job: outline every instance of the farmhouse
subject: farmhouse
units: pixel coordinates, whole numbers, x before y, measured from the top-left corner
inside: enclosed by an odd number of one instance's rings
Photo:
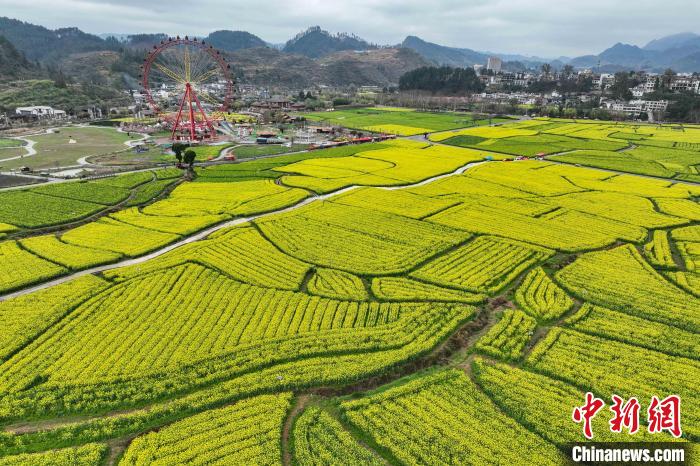
[[[27,107],[16,107],[15,114],[22,117],[27,117],[33,119],[62,119],[66,118],[66,111],[55,109],[49,106],[29,106]]]

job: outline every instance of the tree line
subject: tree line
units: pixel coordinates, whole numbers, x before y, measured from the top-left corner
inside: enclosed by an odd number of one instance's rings
[[[455,68],[447,66],[436,67],[434,66],[426,66],[408,72],[402,75],[399,80],[399,89],[402,91],[415,90],[426,91],[433,94],[446,95],[454,95],[467,93],[482,92],[485,87],[472,68]]]

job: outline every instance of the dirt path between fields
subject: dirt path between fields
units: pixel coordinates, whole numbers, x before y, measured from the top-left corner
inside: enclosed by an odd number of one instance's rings
[[[160,256],[185,245],[202,240],[218,230],[239,225],[272,215],[289,212],[297,209],[316,201],[321,201],[335,197],[364,186],[353,185],[331,193],[311,196],[291,206],[257,215],[237,218],[206,229],[143,256],[105,265],[98,266],[68,275],[37,285],[0,296],[0,302],[10,298],[24,295],[64,283],[81,276],[98,273],[118,268],[139,264]],[[472,167],[486,163],[497,163],[497,161],[480,161],[478,162],[470,162],[451,172],[431,177],[419,182],[398,186],[376,186],[380,189],[391,190],[407,189],[425,185],[444,178],[462,174]],[[623,174],[653,179],[659,179],[672,183],[679,183],[698,186],[700,183],[662,178],[591,167],[585,167],[589,169],[598,170],[612,173]],[[429,144],[445,145],[422,139],[423,136],[411,136],[403,139],[421,140]],[[289,154],[271,154],[273,155],[254,157],[246,160],[251,160],[276,157]],[[572,165],[547,158],[548,162],[564,165]]]
[[[217,231],[246,223],[273,215],[290,212],[317,201],[322,201],[339,196],[353,190],[365,187],[358,185],[353,185],[327,194],[310,196],[295,204],[281,209],[251,216],[237,218],[208,228],[143,256],[94,267],[33,286],[0,296],[0,301],[24,295],[55,286],[85,275],[103,272],[114,269],[140,264],[165,254],[183,246],[202,240]],[[407,189],[422,185],[451,176],[460,175],[470,168],[487,162],[470,162],[449,173],[438,175],[419,182],[401,186],[383,187],[377,188],[394,190],[401,189]]]
[[[311,395],[307,394],[299,394],[296,398],[293,406],[286,418],[283,426],[281,443],[282,442],[282,458],[284,466],[292,466],[292,455],[290,443],[291,431],[295,420],[303,410],[304,410],[311,399]]]
[[[363,187],[359,185],[353,185],[327,194],[310,196],[294,205],[273,211],[251,216],[237,218],[211,227],[143,256],[105,265],[98,266],[68,275],[37,285],[0,296],[0,302],[10,298],[24,295],[64,283],[81,276],[98,273],[118,268],[139,264],[160,256],[185,245],[202,240],[218,230],[239,225],[272,215],[289,212],[305,206],[313,202],[326,200]],[[472,167],[487,163],[498,163],[498,161],[481,161],[479,162],[470,162],[451,172],[431,177],[419,182],[398,186],[376,186],[380,189],[391,190],[408,189],[425,185],[444,178],[462,174]],[[670,183],[679,183],[697,186],[700,183],[660,178],[651,176],[631,174],[637,176],[653,179],[661,179]],[[614,173],[630,175],[629,173],[589,167],[585,167],[591,169]],[[551,159],[546,160],[550,162],[563,165],[572,165]],[[261,158],[267,158],[271,156],[262,156]]]

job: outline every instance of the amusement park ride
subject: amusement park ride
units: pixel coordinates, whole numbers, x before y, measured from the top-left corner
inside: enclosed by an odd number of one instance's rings
[[[185,141],[192,143],[216,138],[217,115],[224,115],[233,99],[234,83],[231,73],[231,67],[226,62],[220,52],[204,41],[192,38],[178,36],[159,42],[147,55],[143,63],[141,77],[145,98],[149,105],[170,130],[172,141]]]

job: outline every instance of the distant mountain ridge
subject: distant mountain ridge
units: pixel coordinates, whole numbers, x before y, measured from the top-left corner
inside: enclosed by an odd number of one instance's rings
[[[439,65],[445,65],[455,67],[470,67],[477,64],[481,65],[485,65],[489,56],[495,56],[500,58],[504,61],[503,69],[507,71],[523,71],[528,68],[538,68],[544,63],[552,63],[555,67],[559,67],[563,65],[562,59],[567,60],[564,56],[560,59],[550,60],[538,57],[532,57],[516,54],[506,54],[490,52],[477,51],[466,48],[449,47],[429,42],[415,36],[407,36],[401,44],[402,47],[411,48],[433,63]]]
[[[118,45],[117,40],[106,40],[94,35],[86,33],[75,27],[52,30],[43,27],[5,17],[0,17],[0,34],[10,41],[16,49],[22,52],[30,61],[56,62],[69,54],[74,53],[116,49]]]
[[[359,53],[351,50],[337,52],[315,59],[301,55],[286,53],[270,47],[249,49],[242,49],[227,54],[230,62],[235,64],[234,68],[240,82],[266,86],[274,84],[293,88],[312,86],[316,84],[324,84],[333,86],[362,85],[388,86],[397,84],[400,76],[406,72],[430,64],[425,59],[410,49],[398,48],[383,48],[364,51]]]
[[[145,33],[141,34],[136,34],[128,35],[125,42],[125,45],[131,48],[136,49],[150,49],[155,44],[167,39],[169,35],[162,33]]]
[[[415,36],[407,36],[401,44],[402,47],[408,48],[412,49],[427,59],[439,65],[446,65],[456,67],[469,67],[475,64],[485,64],[488,56],[470,49],[448,47],[429,42]]]
[[[278,81],[286,83],[363,84],[389,85],[397,83],[399,73],[430,64],[469,67],[478,64],[485,65],[489,56],[494,55],[504,60],[503,69],[509,71],[537,69],[544,63],[550,63],[556,70],[569,63],[578,68],[592,68],[602,72],[638,69],[660,72],[669,67],[679,72],[700,72],[700,34],[685,32],[655,39],[642,47],[623,43],[618,43],[600,53],[571,58],[550,59],[521,55],[480,51],[464,47],[447,47],[409,34],[399,45],[379,46],[353,34],[333,34],[316,25],[301,32],[284,44],[273,44],[247,31],[225,30],[214,31],[202,38],[234,59],[234,68],[246,69],[239,82],[271,84]],[[51,29],[10,18],[0,17],[0,36],[5,36],[14,49],[30,62],[61,69],[78,82],[89,76],[91,82],[117,82],[113,79],[118,75],[131,87],[142,59],[143,52],[169,36],[163,33],[122,34],[113,33],[97,35],[86,33],[76,28]],[[0,79],[9,79],[23,66],[6,58],[7,65],[0,68]],[[5,44],[4,55],[8,57],[14,53]],[[24,68],[30,74],[39,68]],[[380,57],[387,59],[386,63],[381,63]]]
[[[95,34],[99,37],[106,40],[106,39],[113,38],[120,42],[126,42],[131,34],[117,33],[98,33],[100,34]]]
[[[283,52],[303,55],[312,58],[318,58],[336,52],[348,50],[369,50],[379,48],[354,35],[345,33],[341,33],[333,35],[323,29],[319,26],[315,26],[307,29],[288,41],[282,49]]]
[[[259,47],[266,47],[267,43],[257,36],[245,31],[218,30],[209,34],[205,39],[209,44],[218,49],[224,51],[234,51],[244,49]]]
[[[667,36],[657,39],[651,41],[643,47],[644,50],[659,51],[688,46],[692,46],[694,44],[700,43],[700,35],[690,32],[681,33]]]
[[[660,72],[670,67],[678,72],[700,72],[700,35],[692,33],[680,33],[653,40],[643,47],[622,43],[618,43],[596,55],[588,55],[575,58],[571,60],[571,64],[578,67],[596,67],[600,65],[602,71],[615,71],[625,69],[653,71]]]
[[[388,86],[397,84],[400,76],[410,70],[431,64],[413,50],[395,47],[379,47],[351,34],[331,34],[316,26],[299,34],[280,49],[270,47],[263,39],[244,31],[218,30],[202,38],[225,54],[232,65],[238,82],[268,86],[277,84],[292,87],[307,87],[316,84],[338,85],[367,85]],[[77,83],[102,86],[122,85],[131,88],[138,85],[139,66],[146,51],[169,36],[163,33],[122,34],[118,33],[105,34],[104,38],[85,33],[75,28],[66,28],[53,31],[43,27],[3,17],[0,21],[0,31],[7,31],[13,37],[2,46],[0,58],[17,55],[17,60],[2,59],[4,66],[0,66],[0,79],[10,80],[25,77],[18,70],[26,68],[31,76],[33,61],[38,61],[61,70],[70,79]],[[24,58],[22,54],[32,54],[26,65],[18,61]]]

